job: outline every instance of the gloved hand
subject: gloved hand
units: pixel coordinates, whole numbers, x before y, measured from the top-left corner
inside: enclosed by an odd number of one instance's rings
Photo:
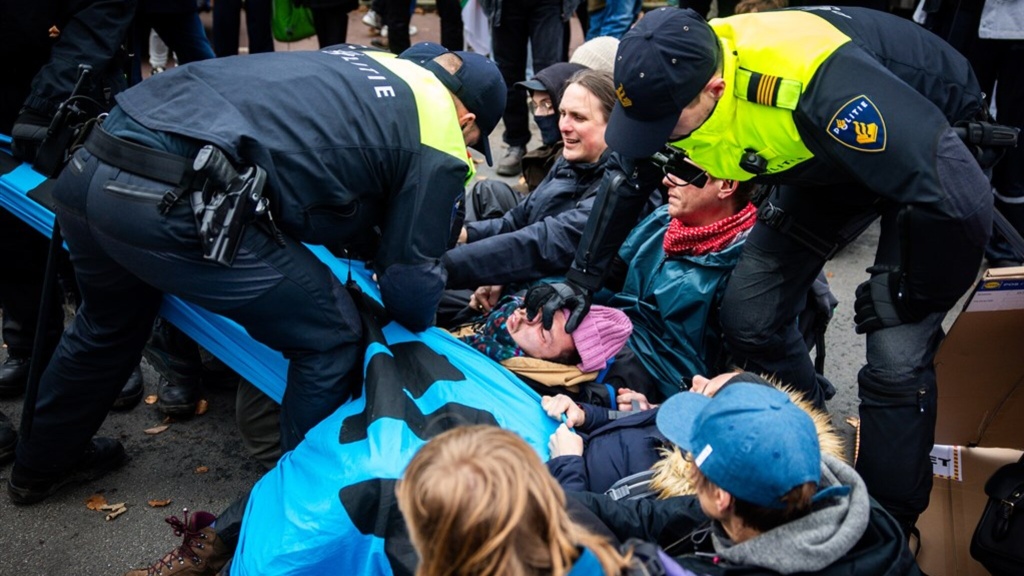
[[[41,144],[45,138],[51,122],[51,117],[30,109],[23,109],[13,125],[11,133],[12,141],[12,152],[15,157],[26,162],[34,162]]]
[[[879,266],[871,266],[866,271],[873,275],[869,280],[859,285],[856,290],[855,313],[856,333],[861,334],[869,333],[879,329],[896,326],[908,321],[901,312],[902,307],[900,290],[902,273],[894,266]]]
[[[538,312],[542,312],[542,323],[545,329],[550,330],[553,322],[554,314],[564,308],[569,308],[571,312],[566,324],[566,332],[571,333],[578,327],[583,318],[589,311],[591,303],[591,293],[570,280],[562,283],[542,284],[530,289],[527,294],[525,302],[526,306],[527,318],[531,320],[537,316]]]

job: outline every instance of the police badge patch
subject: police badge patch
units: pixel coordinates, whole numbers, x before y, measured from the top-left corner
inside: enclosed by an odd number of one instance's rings
[[[886,143],[886,130],[884,120],[876,107],[866,95],[861,95],[848,102],[839,109],[830,122],[827,129],[830,136],[845,146],[857,150],[865,152],[879,152],[884,151]]]

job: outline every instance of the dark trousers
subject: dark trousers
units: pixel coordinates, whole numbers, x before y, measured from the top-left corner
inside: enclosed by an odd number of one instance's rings
[[[247,227],[234,266],[228,268],[203,260],[189,203],[181,201],[165,216],[156,207],[167,185],[103,164],[84,149],[77,152],[55,187],[56,210],[79,282],[82,302],[78,315],[62,339],[41,380],[32,438],[18,445],[18,466],[27,474],[48,477],[60,474],[80,456],[139,359],[165,291],[228,317],[243,326],[253,338],[284,354],[290,361],[281,417],[282,445],[286,451],[295,447],[309,429],[347,400],[362,378],[359,370],[361,326],[355,306],[342,284],[305,246],[287,237],[284,249],[258,227]]]
[[[214,58],[214,52],[207,37],[197,11],[183,13],[137,14],[135,22],[135,56],[133,60],[133,85],[141,81],[141,47],[148,42],[150,28],[155,31],[182,64],[201,60]]]
[[[213,12],[214,16],[213,32],[214,40],[214,51],[218,57],[237,55],[239,47],[242,0],[217,0],[214,4]],[[271,30],[272,0],[245,0],[245,6],[247,30],[249,45],[249,53],[274,52],[274,45]]]
[[[351,10],[346,6],[333,6],[321,8],[312,8],[313,21],[320,48],[345,43],[347,35],[348,19],[348,14]]]
[[[534,74],[561,60],[563,27],[561,16],[562,5],[561,0],[517,0],[503,2],[499,24],[492,28],[492,37],[494,58],[508,88],[506,108],[503,117],[505,128],[502,140],[509,145],[525,146],[530,140],[529,119],[526,90],[513,86],[518,82],[526,80],[527,58],[527,45],[532,48]]]
[[[2,337],[11,355],[24,358],[31,355],[36,329],[41,299],[48,247],[48,239],[4,209],[0,209],[0,281],[0,304],[3,308]],[[51,307],[47,329],[47,350],[52,350],[63,331],[63,311],[57,297],[51,299]]]
[[[927,507],[932,479],[929,455],[934,439],[936,400],[934,356],[943,335],[941,324],[946,312],[930,314],[921,321],[878,330],[867,335],[867,362],[857,375],[860,393],[861,443],[857,467],[873,496],[894,515],[912,519]],[[824,407],[824,389],[818,384],[808,349],[795,320],[806,301],[807,293],[826,260],[788,235],[757,222],[745,244],[743,254],[731,276],[723,300],[720,319],[724,337],[737,364],[747,370],[776,375],[782,383],[794,386],[820,407]],[[855,187],[834,186],[818,189],[783,187],[770,200],[804,225],[811,224],[818,235],[844,244],[856,236],[872,218],[871,197]],[[898,205],[889,205],[881,211],[881,233],[874,263],[896,265],[900,264],[900,241],[897,225]]]
[[[390,51],[398,55],[410,47],[409,26],[411,19],[412,0],[386,0],[384,7],[384,13],[382,14],[383,24],[388,27],[388,46]]]
[[[462,7],[459,0],[437,0],[436,5],[437,12],[441,21],[441,33],[440,35],[441,45],[452,51],[459,51],[464,49],[464,26],[462,18]]]

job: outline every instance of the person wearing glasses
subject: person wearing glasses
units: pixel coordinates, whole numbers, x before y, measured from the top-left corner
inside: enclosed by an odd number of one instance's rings
[[[695,374],[716,374],[724,368],[725,358],[717,315],[729,276],[739,259],[745,239],[756,220],[756,210],[750,201],[755,184],[714,177],[696,165],[690,164],[693,169],[686,177],[664,171],[662,183],[668,190],[668,200],[632,231],[613,262],[605,287],[616,292],[606,305],[625,311],[635,328],[627,344],[665,398],[685,389]]]
[[[820,407],[829,397],[829,389],[818,379],[806,343],[793,319],[824,264],[878,218],[881,222],[875,260],[855,292],[855,331],[866,336],[866,363],[858,375],[861,444],[857,466],[873,496],[901,521],[908,534],[928,502],[932,484],[931,451],[937,412],[935,356],[943,336],[942,321],[976,277],[993,224],[992,186],[953,125],[985,118],[988,105],[969,62],[938,37],[908,21],[883,12],[854,7],[808,6],[795,9],[738,15],[707,22],[693,10],[666,8],[650,11],[619,43],[614,78],[618,99],[605,134],[610,149],[624,158],[611,157],[608,173],[621,166],[621,182],[597,199],[566,284],[536,288],[527,298],[528,313],[542,311],[545,323],[558,309],[573,309],[567,332],[579,323],[628,229],[623,223],[639,212],[645,184],[661,177],[648,158],[668,143],[719,177],[778,185],[764,204],[723,297],[720,318],[724,339],[737,364],[788,381]]]

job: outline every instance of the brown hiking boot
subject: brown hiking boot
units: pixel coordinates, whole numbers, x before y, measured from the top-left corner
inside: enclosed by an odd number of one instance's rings
[[[184,509],[184,521],[174,516],[164,520],[173,527],[175,535],[183,537],[183,542],[151,566],[147,568],[130,571],[124,576],[164,576],[171,575],[186,576],[216,576],[232,555],[223,542],[210,525],[216,520],[215,516],[207,512],[197,512],[189,516],[188,510]]]

